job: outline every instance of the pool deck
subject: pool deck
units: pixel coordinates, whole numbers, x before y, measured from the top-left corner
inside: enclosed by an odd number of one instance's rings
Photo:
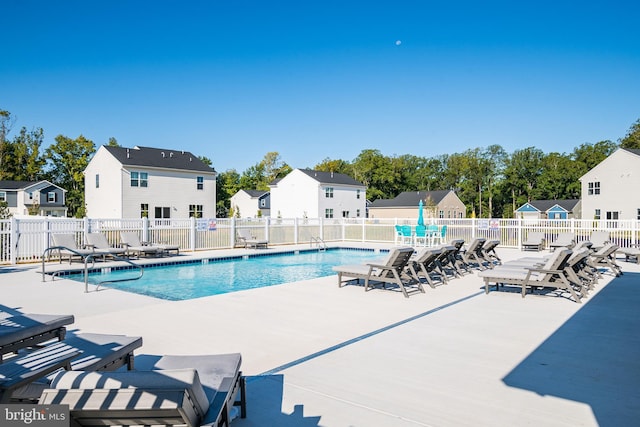
[[[75,315],[74,331],[143,336],[143,346],[136,354],[203,354],[241,352],[243,373],[247,376],[248,418],[234,420],[232,426],[377,426],[640,426],[640,265],[619,260],[625,274],[617,279],[608,272],[581,305],[557,294],[520,296],[518,292],[493,291],[485,295],[482,280],[474,273],[408,298],[397,292],[376,289],[365,293],[362,287],[350,285],[338,289],[336,276],[184,301],[166,301],[109,289],[84,293],[84,284],[62,278],[42,283],[39,264],[0,267],[0,310]],[[266,251],[236,249],[183,255],[178,258],[222,256]],[[497,248],[504,261],[521,257],[522,251]],[[290,247],[265,249],[271,252],[294,249]]]

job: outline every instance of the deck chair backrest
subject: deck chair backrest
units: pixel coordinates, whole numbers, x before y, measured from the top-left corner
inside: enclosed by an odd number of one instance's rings
[[[593,232],[592,232],[589,240],[593,245],[594,247],[599,248],[610,242],[610,233],[605,231],[595,231]]]
[[[426,235],[426,230],[427,230],[426,226],[421,226],[419,225],[415,227],[415,233],[417,237],[425,237]]]
[[[126,245],[134,247],[138,247],[142,246],[142,244],[138,235],[136,232],[123,232],[122,231],[121,236],[122,243],[126,244]]]
[[[75,238],[73,234],[52,234],[52,238],[53,240],[54,246],[58,246],[76,250],[78,247]]]
[[[588,248],[580,248],[579,250],[575,250],[571,255],[567,261],[567,267],[571,267],[572,268],[577,265],[578,265],[584,261],[590,254],[591,253]]]
[[[97,232],[95,233],[89,233],[86,235],[87,243],[92,246],[98,249],[106,249],[110,248],[110,245],[106,238],[104,234]]]
[[[559,270],[563,269],[569,257],[571,256],[572,252],[570,249],[564,248],[560,248],[555,250],[552,255],[542,269],[549,270]]]
[[[472,241],[467,250],[467,252],[478,252],[483,246],[486,241],[486,239],[482,238],[477,238]]]
[[[620,246],[611,243],[607,243],[609,244],[606,244],[601,248],[597,251],[593,253],[594,256],[607,257],[612,255],[619,247]]]
[[[410,258],[414,251],[414,249],[410,247],[399,247],[393,249],[390,251],[385,263],[385,267],[392,268],[397,270],[402,268],[408,264]]]
[[[241,228],[237,230],[238,235],[241,239],[252,240],[253,238],[249,229],[243,229]]]
[[[498,240],[490,240],[483,245],[483,250],[487,252],[489,252],[495,249],[500,243],[500,241]]]
[[[545,239],[545,234],[542,232],[529,232],[527,236],[527,241],[530,242],[535,242],[535,243],[544,241]]]
[[[555,242],[556,244],[561,245],[567,246],[575,244],[575,235],[572,233],[560,233],[557,238]]]
[[[442,248],[430,248],[420,251],[414,261],[421,264],[428,264],[436,260],[440,255],[443,251]]]

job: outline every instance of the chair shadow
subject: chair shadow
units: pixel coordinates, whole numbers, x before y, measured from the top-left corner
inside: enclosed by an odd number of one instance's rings
[[[321,416],[304,417],[304,405],[300,404],[294,406],[294,411],[290,414],[286,414],[282,412],[283,393],[284,385],[284,375],[280,374],[247,377],[247,417],[243,419],[239,418],[235,419],[232,424],[235,427],[264,427],[268,426],[287,427],[318,427]]]
[[[638,310],[640,299],[638,288],[640,273],[625,272],[623,276],[614,279],[597,294],[585,300],[584,306],[568,320],[503,379],[506,385],[560,398],[588,404],[591,408],[599,426],[611,426],[636,425],[640,419],[640,395],[637,391],[640,381],[640,316]]]

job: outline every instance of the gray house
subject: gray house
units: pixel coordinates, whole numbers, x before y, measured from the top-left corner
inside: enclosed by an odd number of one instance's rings
[[[466,206],[452,190],[439,190],[437,191],[415,191],[403,192],[393,199],[379,199],[374,201],[369,205],[368,212],[369,218],[417,218],[419,202],[422,201],[424,209],[424,214],[426,218],[462,218],[466,217]]]
[[[46,216],[65,217],[67,213],[67,209],[65,205],[65,198],[66,190],[46,180],[38,181],[8,181],[4,180],[0,182],[0,201],[6,202],[8,206],[10,214],[15,215],[37,215]]]

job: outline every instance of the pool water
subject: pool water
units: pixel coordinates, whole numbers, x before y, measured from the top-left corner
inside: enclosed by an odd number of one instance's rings
[[[174,265],[164,265],[156,267],[144,266],[144,276],[140,279],[106,284],[102,286],[168,300],[185,300],[226,293],[333,275],[332,267],[337,265],[362,263],[384,257],[380,252],[369,250],[339,249],[329,249],[325,251],[304,251],[281,254],[218,260],[209,259],[202,262]],[[137,277],[138,270],[113,270],[109,272],[91,273],[88,280],[93,283],[117,279]],[[69,275],[70,279],[84,281],[84,275]]]

